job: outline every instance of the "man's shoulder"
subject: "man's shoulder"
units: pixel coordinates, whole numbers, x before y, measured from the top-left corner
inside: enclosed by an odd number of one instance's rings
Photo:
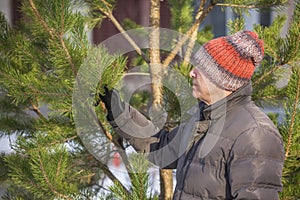
[[[238,106],[230,110],[226,115],[224,127],[231,136],[235,138],[236,137],[244,132],[248,131],[249,130],[256,131],[254,130],[264,129],[270,132],[274,132],[274,133],[278,134],[278,130],[268,116],[257,106],[252,102],[246,104]]]

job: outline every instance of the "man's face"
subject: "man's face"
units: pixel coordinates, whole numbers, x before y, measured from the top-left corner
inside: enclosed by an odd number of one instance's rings
[[[190,72],[190,74],[189,74],[193,81],[192,83],[193,95],[194,97],[203,101],[207,104],[209,105],[211,101],[211,96],[210,92],[209,87],[211,83],[210,82],[197,68],[193,68]]]

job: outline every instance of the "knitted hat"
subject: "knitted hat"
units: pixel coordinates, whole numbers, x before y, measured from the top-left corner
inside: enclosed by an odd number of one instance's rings
[[[196,63],[196,67],[201,70],[204,74],[208,78],[218,86],[223,89],[231,91],[235,91],[250,81],[256,66],[259,65],[263,58],[264,52],[263,41],[259,39],[256,33],[249,31],[240,31],[230,36],[220,37],[212,40],[206,43],[198,50],[194,56]]]

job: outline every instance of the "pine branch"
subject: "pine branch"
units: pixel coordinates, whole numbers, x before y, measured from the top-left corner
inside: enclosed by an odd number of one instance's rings
[[[60,35],[59,39],[62,45],[64,51],[65,51],[67,58],[67,59],[69,62],[73,72],[73,74],[76,78],[77,74],[77,70],[74,64],[71,55],[70,57],[70,53],[67,47],[66,46],[66,45],[63,39],[63,35]]]
[[[62,140],[55,141],[50,143],[45,146],[44,144],[43,147],[50,147],[58,144],[62,144],[75,139],[78,138],[78,135],[74,135],[74,136],[69,137]]]
[[[45,96],[60,97],[72,97],[68,94],[64,94],[57,92],[45,92],[41,91],[43,92],[37,90],[34,88],[36,91],[30,92],[25,92],[22,94],[27,95],[38,95]],[[34,89],[32,88],[34,87],[30,88],[30,89]]]
[[[105,128],[104,126],[96,114],[91,108],[89,104],[85,102],[84,105],[85,106],[85,110],[87,110],[89,114],[91,114],[93,119],[97,124],[100,127],[101,131],[108,140],[114,143],[115,146],[120,147],[120,145]]]
[[[298,52],[300,48],[300,35],[298,32],[298,36],[295,40],[294,42],[293,40],[293,44],[296,44],[294,49],[296,50],[294,51],[293,51],[291,56],[289,57],[293,58],[296,57],[297,53],[300,53]],[[300,27],[300,22],[299,20],[296,26],[296,27]]]
[[[256,4],[252,5],[237,4],[225,3],[217,3],[216,6],[227,7],[235,8],[252,9],[258,8],[260,9],[265,8],[269,8],[273,6],[276,6],[277,4],[273,2],[268,4],[254,5]],[[285,4],[289,1],[286,0],[284,1],[282,1],[281,4]]]
[[[59,160],[58,165],[57,163],[56,173],[56,177],[58,177],[60,172],[61,166],[63,156],[61,153]]]
[[[253,83],[254,86],[258,84],[267,77],[273,73],[281,67],[282,67],[282,65],[278,65],[274,67],[269,71],[265,73]]]
[[[87,65],[91,65],[90,72],[96,72],[94,73],[101,75],[105,74],[105,69],[107,70],[111,69],[110,67],[115,59],[119,59],[118,58],[119,57],[113,56],[107,53],[106,49],[100,47],[93,50],[96,52],[92,52],[91,51],[90,56],[99,56],[104,59],[102,60],[98,58],[100,57],[94,58],[96,57],[88,57],[88,62],[92,62],[91,63],[87,63]],[[82,99],[84,100],[77,100],[80,102],[78,106],[81,111],[86,111],[88,114],[92,122],[95,122],[100,129],[100,131],[105,137],[107,139],[111,142],[112,142],[116,147],[124,149],[121,145],[117,140],[117,138],[113,137],[106,129],[103,124],[98,117],[95,111],[94,112],[94,107],[91,107],[90,103],[85,100],[87,99]],[[84,87],[86,82],[90,82],[92,80],[85,80],[87,77],[84,76],[91,76],[91,74],[86,75],[80,74],[83,77],[76,77],[76,85],[78,93],[83,93],[81,92],[86,90],[82,87]],[[106,66],[103,73],[99,74],[99,70],[98,66],[100,63],[100,66]],[[110,84],[113,84],[113,81],[114,80],[111,79],[107,80]],[[124,64],[119,58],[120,63],[119,63],[121,67]],[[96,59],[96,63],[93,63],[95,58]],[[99,77],[96,76],[97,80]],[[108,85],[111,87],[112,87],[112,85]],[[100,86],[103,87],[103,85]]]
[[[32,100],[29,100],[30,104],[32,105],[32,109],[29,109],[35,112],[41,119],[45,119],[45,118],[39,109],[37,105],[34,104]],[[0,71],[0,73],[3,77],[7,77],[9,80],[13,80],[16,84],[21,85],[22,85],[22,82],[20,80],[8,75],[7,73]],[[30,86],[29,86],[32,90],[37,92],[38,94],[38,92],[34,87]]]
[[[31,106],[32,104],[32,109],[31,110],[35,112],[41,119],[45,120],[46,119],[43,115],[39,109],[37,105],[34,104],[32,100],[30,100]]]
[[[61,198],[68,199],[66,200],[71,200],[73,199],[68,196],[60,193],[61,192],[56,191],[54,187],[51,183],[45,171],[44,164],[41,157],[40,152],[38,154],[38,159],[40,164],[40,168],[45,180],[48,185],[49,189],[53,192],[52,193]]]
[[[68,48],[67,48],[63,39],[63,32],[59,34],[55,33],[47,24],[40,14],[33,1],[34,0],[29,0],[30,5],[35,15],[45,29],[49,34],[51,38],[51,39],[55,41],[56,38],[59,39],[60,42],[65,53],[66,53],[67,59],[70,65],[73,72],[73,74],[76,78],[77,72],[77,70],[70,55]],[[64,21],[63,19],[62,17],[62,21]]]
[[[89,54],[87,66],[91,67],[86,71],[84,72],[88,74],[80,74],[81,76],[76,79],[78,90],[75,90],[81,93],[87,90],[83,89],[83,88],[86,83],[94,82],[89,79],[85,79],[89,77],[93,74],[93,75],[98,74],[94,77],[98,80],[100,74],[103,82],[99,86],[99,91],[105,85],[109,87],[113,87],[116,80],[118,80],[117,75],[121,73],[120,68],[126,64],[126,63],[124,58],[119,56],[113,56],[109,54],[105,48],[98,47],[91,52]],[[107,140],[111,142],[119,149],[121,149],[119,152],[125,164],[127,170],[129,171],[130,167],[126,154],[122,151],[124,148],[120,142],[118,137],[113,137],[113,135],[107,131],[103,124],[100,120],[97,115],[94,111],[94,107],[91,107],[90,103],[86,101],[86,98],[81,100],[77,98],[76,102],[79,101],[78,107],[81,111],[85,111],[89,117],[89,121],[95,123]],[[103,168],[105,173],[112,173],[108,172],[103,163],[101,163],[102,168]],[[99,71],[99,66],[99,65],[104,67],[100,71],[104,70],[101,74]],[[105,106],[101,108],[105,111]],[[111,67],[117,65],[117,68]],[[113,75],[115,77],[110,77]],[[82,96],[82,94],[79,95]]]
[[[294,103],[292,114],[291,121],[289,127],[288,135],[288,139],[285,152],[285,159],[289,156],[290,150],[292,143],[292,141],[294,130],[293,130],[296,118],[296,115],[298,111],[299,107],[300,89],[300,71],[298,68],[297,72],[298,80],[297,79],[296,93]]]
[[[105,128],[103,124],[100,120],[96,114],[92,109],[90,105],[86,102],[84,104],[85,109],[83,110],[85,110],[92,116],[92,120],[96,122],[101,131],[108,140],[112,142],[115,146],[119,148],[124,149],[118,141],[117,138],[112,136],[113,135],[109,133]],[[80,84],[79,82],[78,84]]]
[[[79,136],[74,137],[76,136],[72,137],[61,140],[54,141],[48,144],[37,144],[37,146],[35,147],[23,147],[24,150],[29,154],[34,152],[38,150],[39,149],[43,148],[47,148],[51,149],[53,146],[57,145],[62,144],[78,137]],[[18,148],[14,149],[17,151]]]
[[[34,13],[37,18],[41,23],[44,28],[49,34],[52,40],[53,39],[54,41],[55,37],[53,32],[54,31],[50,29],[47,24],[43,19],[36,7],[33,1],[34,0],[29,0],[30,5]]]
[[[36,105],[32,102],[37,102],[42,99],[46,97],[51,97],[49,98],[58,97],[72,97],[68,94],[65,94],[61,92],[49,92],[49,88],[47,91],[40,91],[45,87],[37,88],[38,84],[36,84],[35,79],[31,73],[30,73],[19,75],[19,72],[16,73],[12,70],[7,69],[7,71],[2,71],[1,69],[0,74],[3,82],[9,81],[9,89],[14,89],[9,92],[15,91],[14,92],[16,94],[13,94],[17,103],[20,101],[23,102],[30,100],[29,101],[32,106],[32,108],[28,108],[28,109],[33,111],[34,112],[40,117],[44,120],[44,117],[40,111],[37,105]],[[28,80],[32,81],[28,84],[27,82]],[[13,90],[17,89],[16,91]]]
[[[42,191],[45,189],[45,188],[35,182],[29,178],[25,176],[26,177],[22,177],[25,183],[26,181],[27,185],[28,183],[32,185],[34,187]],[[19,174],[22,175],[24,174]],[[15,177],[15,174],[14,175]]]
[[[119,142],[117,137],[114,137],[107,131],[102,123],[96,114],[87,103],[84,103],[85,106],[87,111],[91,114],[93,119],[97,124],[100,127],[101,131],[107,139],[113,143],[117,148],[122,148],[120,149],[124,150],[124,148]],[[114,175],[109,169],[106,165],[99,161],[98,162],[98,163],[100,167],[109,178],[114,182],[116,182],[122,185],[123,189],[129,194],[129,190],[128,192],[127,190],[118,179],[118,178],[114,176]],[[131,168],[125,152],[121,151],[119,151],[120,155],[121,156],[127,170],[127,172],[129,172]]]

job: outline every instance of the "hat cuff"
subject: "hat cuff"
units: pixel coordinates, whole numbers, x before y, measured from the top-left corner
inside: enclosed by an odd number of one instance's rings
[[[197,64],[197,68],[201,70],[208,79],[222,89],[230,91],[235,91],[250,81],[249,79],[244,78],[236,76],[228,71],[223,68],[225,67],[220,66],[213,58],[205,49],[203,46],[202,46],[195,55],[194,58]]]

